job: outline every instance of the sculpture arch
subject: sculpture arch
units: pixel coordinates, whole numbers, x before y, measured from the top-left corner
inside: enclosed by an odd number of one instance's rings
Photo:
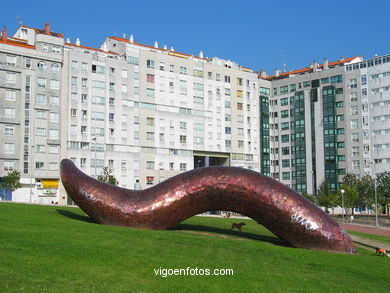
[[[273,179],[251,170],[233,167],[215,167],[201,168],[185,172],[170,178],[150,188],[140,191],[131,190],[103,183],[88,176],[80,170],[69,159],[64,159],[61,163],[61,176],[62,182],[68,194],[76,204],[98,223],[112,225],[117,225],[143,229],[169,229],[186,219],[197,214],[211,210],[221,210],[237,212],[246,215],[263,225],[276,235],[296,247],[338,252],[351,254],[356,253],[356,249],[349,235],[343,231],[337,223],[320,209],[293,190]]]

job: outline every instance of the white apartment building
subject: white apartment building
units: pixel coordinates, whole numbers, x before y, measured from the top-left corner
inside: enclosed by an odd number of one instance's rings
[[[18,30],[13,37],[8,37],[4,26],[0,42],[0,142],[0,178],[12,170],[19,170],[22,174],[21,182],[23,187],[12,194],[12,201],[50,202],[52,200],[58,200],[60,149],[61,124],[60,114],[60,103],[62,95],[62,85],[63,39],[61,34],[51,32],[48,23],[43,30],[22,26]],[[11,199],[9,192],[6,199]]]

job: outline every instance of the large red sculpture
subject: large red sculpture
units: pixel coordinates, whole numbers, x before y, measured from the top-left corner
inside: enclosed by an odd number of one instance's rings
[[[70,160],[66,159],[61,162],[61,176],[62,182],[68,194],[79,207],[98,223],[125,226],[144,229],[169,229],[191,216],[210,210],[221,210],[237,212],[248,216],[266,227],[272,232],[295,247],[314,249],[352,254],[356,253],[356,249],[349,235],[341,229],[338,223],[316,206],[294,191],[275,180],[248,169],[229,167],[212,167],[195,169],[170,178],[156,186],[140,191],[130,190],[103,183],[88,176],[81,171]]]

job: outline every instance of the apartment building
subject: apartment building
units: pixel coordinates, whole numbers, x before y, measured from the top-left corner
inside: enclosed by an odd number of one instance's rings
[[[43,30],[36,29],[25,26],[21,26],[14,36],[8,38],[6,28],[3,26],[0,44],[0,149],[0,178],[12,170],[19,170],[22,174],[22,188],[12,194],[12,200],[17,201],[47,201],[51,198],[56,200],[59,182],[60,139],[61,133],[60,106],[62,91],[63,38],[61,34],[52,32],[47,22]],[[11,195],[9,192],[6,199],[11,199]]]
[[[301,192],[315,193],[320,184],[326,179],[335,190],[345,174],[351,172],[361,176],[368,173],[378,174],[388,169],[390,162],[389,119],[390,55],[364,60],[360,56],[319,64],[314,62],[308,67],[286,72],[277,71],[270,77],[264,71],[257,73],[232,61],[205,57],[202,51],[196,56],[178,52],[156,42],[151,46],[139,43],[132,37],[107,37],[99,48],[84,46],[78,38],[73,44],[61,34],[52,32],[47,22],[43,29],[21,26],[11,38],[3,27],[0,43],[0,178],[12,170],[21,170],[23,187],[12,194],[8,193],[6,199],[17,201],[70,203],[60,183],[59,164],[62,158],[69,158],[86,173],[95,177],[101,174],[104,166],[110,166],[121,187],[132,188],[135,180],[139,179],[143,188],[147,188],[181,172],[204,166],[234,166],[252,169],[274,178]]]
[[[361,129],[356,121],[360,112],[360,100],[357,96],[357,85],[346,83],[345,76],[345,66],[361,61],[360,56],[332,62],[325,61],[320,65],[314,62],[308,67],[293,71],[281,73],[278,69],[274,75],[266,78],[272,81],[270,107],[270,171],[272,177],[290,186],[299,192],[306,192],[315,194],[320,184],[326,179],[335,190],[345,173],[358,171],[350,163],[359,165],[361,161],[355,162],[355,148],[361,149],[362,137]],[[356,156],[357,161],[361,156]]]
[[[375,176],[389,170],[390,156],[390,61],[390,55],[385,55],[361,61],[361,62],[346,66],[346,75],[349,79],[350,87],[355,87],[358,95],[361,99],[361,119],[358,126],[362,128],[362,138],[363,146],[360,166],[363,173]]]

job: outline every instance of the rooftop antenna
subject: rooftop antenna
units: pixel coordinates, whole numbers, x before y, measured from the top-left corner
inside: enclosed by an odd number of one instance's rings
[[[20,27],[21,26],[23,25],[22,21],[22,17],[20,16],[16,16],[17,19]]]

